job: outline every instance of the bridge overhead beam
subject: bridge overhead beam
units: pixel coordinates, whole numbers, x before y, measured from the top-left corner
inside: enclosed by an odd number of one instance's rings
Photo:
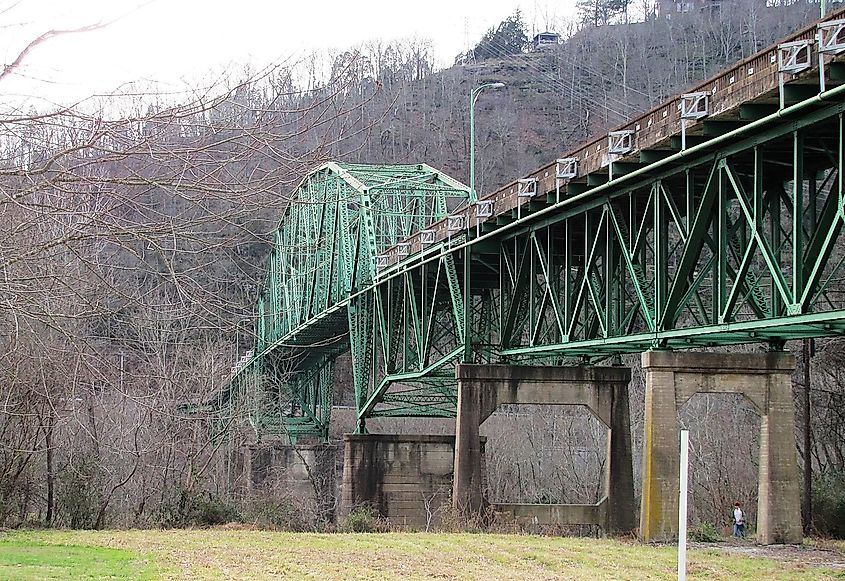
[[[761,418],[758,496],[757,540],[765,544],[798,544],[802,542],[798,464],[794,431],[794,410],[791,376],[795,366],[794,358],[789,354],[780,352],[762,353],[718,353],[654,351],[643,353],[642,363],[646,378],[640,535],[646,542],[676,539],[678,532],[679,465],[679,430],[678,411],[695,393],[722,393],[741,394],[751,401]]]
[[[483,514],[486,503],[482,491],[483,474],[482,451],[479,442],[479,427],[501,404],[583,405],[609,429],[608,464],[605,485],[605,499],[582,510],[571,508],[577,505],[558,505],[556,510],[543,512],[543,519],[561,518],[560,524],[571,524],[571,518],[585,519],[578,524],[595,524],[612,534],[632,532],[635,527],[635,513],[628,391],[630,369],[618,367],[573,367],[458,364],[456,371],[458,382],[458,406],[456,426],[454,477],[452,497],[453,508],[467,516]],[[530,514],[537,515],[537,508],[532,505],[501,505],[516,517]]]

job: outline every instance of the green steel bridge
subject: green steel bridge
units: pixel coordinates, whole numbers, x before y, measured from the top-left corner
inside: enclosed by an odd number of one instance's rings
[[[760,343],[778,351],[790,339],[841,335],[845,330],[844,248],[840,236],[845,218],[842,166],[845,101],[845,12],[839,11],[601,137],[581,146],[500,190],[471,200],[469,188],[427,165],[384,166],[328,163],[306,175],[280,222],[257,309],[254,349],[242,358],[219,393],[202,407],[225,419],[238,402],[245,402],[254,429],[290,438],[327,437],[330,419],[333,369],[336,356],[351,350],[358,432],[365,432],[368,417],[450,417],[456,414],[456,363],[588,364],[653,349],[677,349]]]

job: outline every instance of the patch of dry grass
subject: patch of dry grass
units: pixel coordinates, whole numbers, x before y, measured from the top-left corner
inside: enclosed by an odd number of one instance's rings
[[[501,580],[523,579],[612,580],[668,580],[676,578],[676,553],[672,548],[647,546],[613,540],[580,539],[516,535],[395,533],[381,534],[303,534],[246,530],[63,531],[19,533],[11,534],[40,543],[127,549],[153,557],[162,579],[311,579],[315,580],[468,579]],[[688,579],[763,579],[791,581],[845,579],[845,572],[806,564],[726,554],[714,549],[690,551]]]

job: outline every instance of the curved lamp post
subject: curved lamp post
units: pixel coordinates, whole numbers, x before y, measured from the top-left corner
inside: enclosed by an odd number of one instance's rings
[[[475,186],[475,147],[474,112],[475,104],[481,91],[488,88],[495,89],[500,89],[505,87],[505,83],[500,82],[489,83],[483,84],[471,90],[470,97],[470,203],[476,203],[477,197]]]
[[[470,184],[469,203],[474,205],[477,201],[475,186],[475,141],[474,112],[475,104],[481,91],[488,89],[500,89],[506,86],[501,82],[493,82],[481,85],[471,90],[470,95]],[[472,353],[470,334],[471,330],[471,316],[470,306],[471,302],[469,278],[470,276],[471,252],[469,244],[465,249],[466,255],[464,261],[464,287],[463,291],[464,307],[464,318],[463,325],[464,345],[463,362],[470,362]]]

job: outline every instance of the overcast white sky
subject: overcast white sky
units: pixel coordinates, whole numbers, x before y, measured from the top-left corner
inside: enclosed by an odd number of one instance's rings
[[[50,28],[72,28],[121,17],[118,21],[101,30],[56,38],[31,52],[22,68],[0,85],[0,100],[19,100],[25,96],[63,102],[110,91],[124,82],[147,79],[165,83],[176,90],[185,79],[194,85],[209,78],[209,73],[249,61],[257,70],[273,62],[296,60],[315,49],[345,49],[376,38],[390,40],[415,36],[433,41],[435,57],[440,65],[450,65],[455,55],[473,45],[488,28],[497,24],[519,7],[529,28],[538,31],[560,21],[574,11],[574,0],[347,0],[151,0],[0,0],[0,52],[8,64],[28,41]]]

